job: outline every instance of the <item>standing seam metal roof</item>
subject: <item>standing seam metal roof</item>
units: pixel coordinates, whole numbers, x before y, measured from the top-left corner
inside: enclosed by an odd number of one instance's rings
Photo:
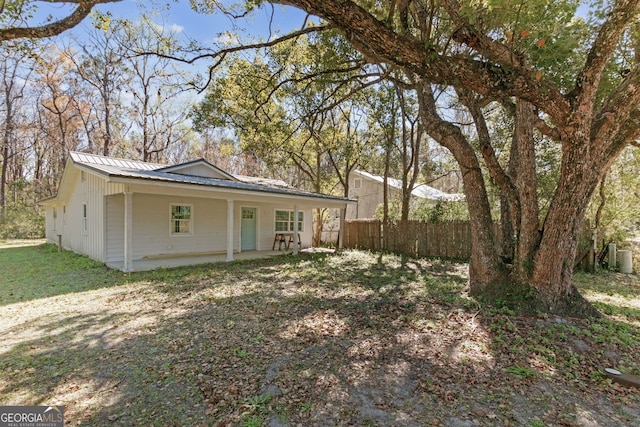
[[[334,196],[301,190],[288,186],[282,181],[236,175],[234,177],[239,181],[209,178],[158,171],[168,166],[167,165],[115,158],[76,152],[69,152],[73,163],[82,165],[99,173],[111,177],[116,177],[178,183],[219,188],[233,189],[237,190],[316,198],[328,200],[349,202],[352,200]]]

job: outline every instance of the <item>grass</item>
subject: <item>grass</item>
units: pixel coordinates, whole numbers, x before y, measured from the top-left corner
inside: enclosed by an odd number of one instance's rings
[[[72,425],[205,425],[228,426],[302,425],[413,426],[433,425],[526,426],[583,425],[627,426],[640,419],[640,399],[637,392],[611,382],[603,373],[605,366],[640,375],[639,276],[608,273],[598,275],[576,274],[577,287],[606,315],[600,319],[516,316],[508,310],[487,310],[466,294],[467,265],[353,251],[333,255],[293,256],[127,274],[107,269],[98,263],[48,245],[0,242],[0,405],[65,405],[65,417]]]
[[[0,304],[7,304],[52,296],[101,288],[123,283],[124,278],[119,274],[113,272],[85,257],[69,252],[56,253],[58,249],[53,245],[42,245],[36,246],[16,244],[11,245],[0,241],[0,265],[4,266],[1,280],[2,290],[0,297]]]

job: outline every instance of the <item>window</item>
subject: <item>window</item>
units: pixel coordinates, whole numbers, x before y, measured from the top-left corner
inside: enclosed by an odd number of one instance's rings
[[[171,234],[176,235],[192,234],[192,205],[175,205],[171,204]]]
[[[53,230],[56,231],[57,227],[57,208],[54,207],[53,210]]]
[[[282,210],[275,210],[275,232],[294,232],[294,211]],[[304,213],[300,211],[298,213],[298,231],[303,232]]]
[[[362,179],[360,178],[356,178],[354,182],[354,189],[360,189],[362,185]]]
[[[242,219],[244,219],[253,220],[255,215],[255,210],[253,209],[247,209],[243,208],[242,211]]]
[[[86,175],[85,171],[81,171],[80,174],[80,178],[81,182],[87,181],[86,180]]]
[[[62,220],[64,224],[66,221],[66,205],[63,205]]]
[[[85,234],[88,230],[88,223],[87,225],[88,219],[88,214],[87,203],[83,203],[82,206],[82,230]]]

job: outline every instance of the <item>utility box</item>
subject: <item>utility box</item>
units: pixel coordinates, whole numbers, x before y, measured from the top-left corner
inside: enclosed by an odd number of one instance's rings
[[[629,274],[633,273],[632,256],[632,250],[620,250],[617,251],[619,262],[619,270],[621,273],[625,273]]]
[[[611,242],[608,246],[608,267],[611,271],[617,267],[616,248],[616,244]]]

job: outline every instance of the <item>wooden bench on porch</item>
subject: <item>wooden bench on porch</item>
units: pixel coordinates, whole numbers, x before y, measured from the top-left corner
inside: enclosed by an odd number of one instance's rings
[[[282,246],[284,243],[286,251],[288,251],[290,246],[294,241],[294,233],[288,232],[279,232],[281,233],[276,233],[274,237],[274,241],[272,246],[272,250],[275,250],[276,242],[278,245],[278,250],[282,250]],[[298,232],[298,248],[302,247],[301,246],[301,242],[300,235]]]

